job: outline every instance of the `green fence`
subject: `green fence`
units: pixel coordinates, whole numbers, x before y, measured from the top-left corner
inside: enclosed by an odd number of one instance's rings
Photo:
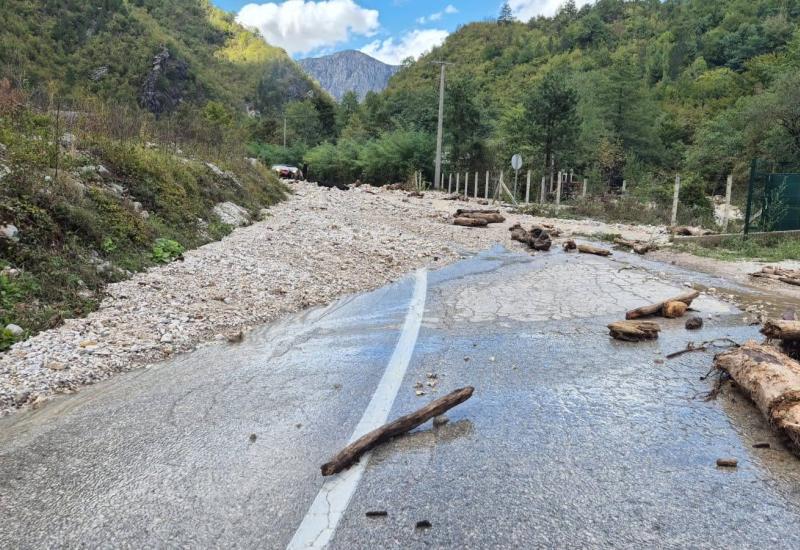
[[[777,231],[796,230],[800,229],[800,172],[798,165],[793,165],[763,161],[752,160],[744,229],[745,235],[751,231]]]

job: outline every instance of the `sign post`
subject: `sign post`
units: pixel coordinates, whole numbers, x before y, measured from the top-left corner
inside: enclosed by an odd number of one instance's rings
[[[514,190],[514,199],[516,199],[518,187],[518,178],[519,170],[522,168],[523,162],[522,158],[520,154],[515,154],[512,158],[511,163],[512,167],[515,171]]]

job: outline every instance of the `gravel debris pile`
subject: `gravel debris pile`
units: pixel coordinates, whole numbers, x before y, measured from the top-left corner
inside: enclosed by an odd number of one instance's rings
[[[451,214],[465,202],[439,200],[439,193],[427,193],[424,198],[408,198],[404,192],[361,187],[346,191],[295,182],[293,197],[265,212],[265,220],[237,230],[222,240],[185,253],[184,261],[150,269],[126,281],[109,285],[100,309],[85,318],[67,320],[62,326],[39,334],[0,355],[0,416],[28,404],[37,407],[56,394],[75,392],[82,386],[161,360],[211,340],[235,340],[242,331],[310,306],[327,304],[344,295],[377,288],[421,266],[437,267],[500,243],[511,249],[522,248],[511,240],[508,228],[519,221],[531,223],[532,217],[508,214],[505,223],[474,229],[453,226]]]

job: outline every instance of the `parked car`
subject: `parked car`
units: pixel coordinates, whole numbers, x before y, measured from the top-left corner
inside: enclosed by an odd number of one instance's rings
[[[298,180],[303,179],[303,175],[302,171],[298,168],[293,166],[283,165],[273,165],[272,169],[280,178],[285,179],[293,179]]]

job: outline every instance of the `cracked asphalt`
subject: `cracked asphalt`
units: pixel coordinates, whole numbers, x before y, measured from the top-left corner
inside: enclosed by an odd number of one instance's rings
[[[731,283],[618,253],[611,259],[555,252],[530,257],[497,249],[428,274],[424,316],[411,359],[389,416],[402,415],[458,387],[473,385],[476,395],[449,413],[449,423],[435,429],[429,423],[374,450],[330,542],[330,548],[711,548],[800,548],[800,462],[782,446],[751,404],[732,388],[713,401],[703,399],[715,382],[701,378],[710,368],[713,353],[691,353],[669,361],[663,356],[694,342],[725,336],[739,341],[758,336],[734,307],[705,294],[693,304],[707,322],[701,332],[686,332],[682,320],[660,320],[663,331],[659,341],[633,344],[609,340],[606,325],[633,307],[680,292],[685,282],[743,293]],[[214,344],[148,369],[133,372],[59,399],[41,409],[0,420],[0,548],[81,547],[132,548],[163,547],[286,548],[323,484],[318,467],[350,440],[390,361],[414,291],[412,276],[393,285],[294,316],[252,332],[238,345]],[[719,457],[738,458],[738,469],[717,468]],[[426,395],[416,396],[415,383],[422,382]],[[435,388],[426,385],[431,372],[437,375]],[[386,516],[367,517],[369,511],[386,511]],[[759,442],[770,442],[770,449],[752,448]]]

